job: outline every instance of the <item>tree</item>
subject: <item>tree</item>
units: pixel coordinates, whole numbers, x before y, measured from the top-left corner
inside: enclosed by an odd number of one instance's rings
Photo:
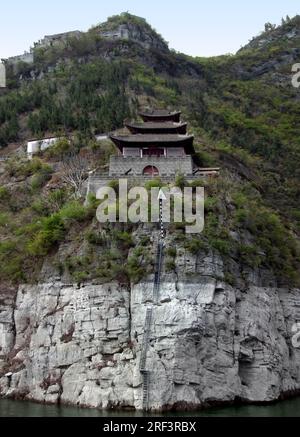
[[[84,158],[78,154],[71,154],[62,164],[62,177],[63,181],[70,185],[73,189],[75,198],[79,199],[82,195],[83,184],[87,181],[88,177],[88,164],[85,158]]]
[[[265,23],[265,32],[270,32],[276,29],[276,24],[273,24],[269,22],[267,23]]]

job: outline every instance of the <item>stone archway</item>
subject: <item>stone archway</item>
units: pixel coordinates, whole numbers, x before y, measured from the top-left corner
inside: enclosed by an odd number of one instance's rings
[[[155,176],[159,176],[159,171],[157,167],[149,165],[150,166],[145,167],[143,171],[143,175],[146,176],[150,176],[154,177]]]

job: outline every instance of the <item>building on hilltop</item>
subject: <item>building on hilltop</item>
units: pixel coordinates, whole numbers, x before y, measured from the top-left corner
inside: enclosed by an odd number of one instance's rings
[[[26,63],[29,64],[33,64],[34,62],[34,55],[33,51],[29,51],[31,52],[24,52],[23,54],[10,57],[5,61],[10,65],[16,65],[20,62]]]
[[[45,48],[58,45],[62,43],[66,43],[69,38],[77,38],[81,36],[81,32],[77,30],[75,31],[71,31],[63,33],[51,35],[45,35],[44,38],[37,42],[34,46],[36,48]]]
[[[193,178],[200,175],[216,175],[220,169],[212,168],[214,169],[199,168],[197,164],[193,135],[187,134],[187,123],[181,121],[181,112],[177,111],[172,112],[164,110],[151,110],[139,114],[144,122],[124,122],[129,132],[130,133],[120,135],[111,133],[110,138],[117,148],[118,155],[110,157],[109,177],[132,177],[137,178],[159,177],[170,179],[174,179],[177,174],[181,174],[189,178]]]
[[[45,48],[53,46],[56,46],[60,44],[65,44],[69,38],[77,38],[81,35],[81,31],[72,31],[53,35],[47,35],[42,39],[35,43],[34,44],[34,48],[31,48],[29,52],[24,52],[24,54],[19,55],[10,57],[5,61],[10,65],[16,66],[19,62],[23,62],[29,64],[34,64],[34,49],[39,48]]]
[[[186,176],[192,176],[195,168],[194,158],[195,152],[193,143],[194,137],[187,134],[187,124],[180,121],[181,112],[157,111],[139,113],[145,123],[125,123],[130,133],[126,135],[119,135],[113,134],[109,136],[118,149],[118,156],[111,156],[109,175],[112,177],[125,175],[130,176],[150,176],[175,177],[176,173],[180,173]]]
[[[202,177],[217,176],[219,172],[219,168],[200,168],[197,162],[193,135],[187,134],[187,123],[181,121],[181,112],[158,111],[154,110],[139,113],[144,122],[124,122],[129,132],[125,134],[113,133],[109,135],[117,150],[117,155],[110,158],[109,171],[108,176],[102,173],[92,172],[89,177],[87,188],[87,196],[91,193],[96,194],[99,188],[107,185],[111,180],[124,179],[141,182],[158,177],[166,183],[174,182],[176,175],[184,175],[186,180],[191,182]]]

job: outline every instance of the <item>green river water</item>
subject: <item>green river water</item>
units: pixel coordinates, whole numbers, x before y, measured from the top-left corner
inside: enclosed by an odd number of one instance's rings
[[[53,406],[49,406],[32,403],[7,400],[0,400],[0,417],[127,417],[141,417],[142,413],[122,412],[107,412],[103,413],[97,410],[82,409],[71,407]],[[235,406],[216,408],[196,413],[171,413],[164,416],[171,417],[177,416],[184,417],[192,416],[203,417],[300,417],[300,397],[266,406]]]

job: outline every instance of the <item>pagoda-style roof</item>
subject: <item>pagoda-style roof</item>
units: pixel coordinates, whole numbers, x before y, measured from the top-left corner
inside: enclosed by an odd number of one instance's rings
[[[148,111],[142,112],[139,114],[145,123],[146,122],[150,121],[155,122],[162,122],[167,121],[180,122],[181,111],[176,111],[172,112],[165,110],[151,110],[153,111]]]
[[[167,122],[157,122],[135,123],[125,123],[125,125],[132,134],[180,134],[185,135],[187,132],[187,123],[181,123],[183,122],[177,123],[169,121]]]
[[[190,135],[168,134],[138,134],[134,135],[110,135],[110,138],[118,148],[122,151],[124,147],[147,147],[151,146],[156,147],[184,147],[186,154],[191,155],[195,154],[195,150],[193,144],[194,136]]]

